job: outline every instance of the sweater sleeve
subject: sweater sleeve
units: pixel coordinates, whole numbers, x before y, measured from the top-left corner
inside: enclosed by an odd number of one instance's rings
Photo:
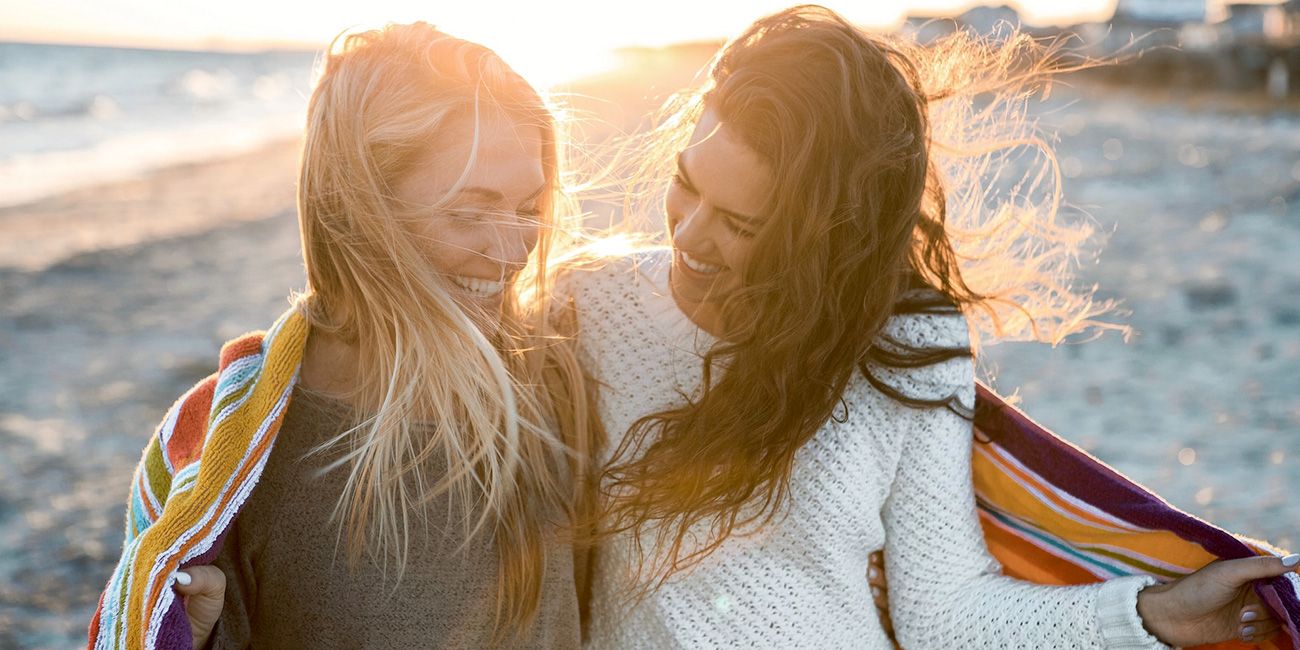
[[[889,601],[896,634],[903,647],[1165,648],[1144,629],[1136,609],[1137,592],[1152,581],[1144,577],[1119,578],[1098,584],[1068,587],[1040,585],[1002,576],[998,562],[988,553],[976,510],[970,461],[973,441],[971,422],[946,408],[915,409],[900,404],[898,414],[902,441],[897,474],[882,513],[887,537],[885,548],[886,574],[889,578]],[[974,403],[973,364],[968,356],[905,372],[894,373],[890,381],[909,394],[930,398],[954,395],[968,406]],[[964,320],[958,329],[949,316],[945,325],[939,320],[928,320],[929,334],[962,345],[967,339]]]

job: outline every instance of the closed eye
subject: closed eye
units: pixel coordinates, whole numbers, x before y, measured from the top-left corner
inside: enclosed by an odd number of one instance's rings
[[[734,234],[743,238],[751,238],[755,236],[755,233],[747,229],[742,227],[738,224],[737,220],[729,216],[724,216],[723,219],[724,225]]]

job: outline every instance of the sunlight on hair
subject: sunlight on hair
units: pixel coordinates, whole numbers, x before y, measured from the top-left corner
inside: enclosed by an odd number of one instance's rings
[[[549,305],[549,255],[564,255],[574,211],[560,191],[562,140],[538,93],[489,49],[418,23],[344,35],[330,48],[311,98],[299,186],[299,215],[309,291],[297,301],[310,323],[313,333],[357,346],[357,385],[345,398],[356,407],[355,426],[326,448],[349,473],[337,509],[351,564],[369,559],[402,579],[408,546],[433,524],[458,526],[466,545],[492,539],[500,557],[495,633],[500,641],[527,628],[537,615],[548,540],[557,521],[572,517],[582,499],[572,477],[584,475],[596,419],[590,412],[588,385]],[[546,183],[537,203],[538,224],[530,217],[517,225],[538,228],[538,240],[523,270],[506,285],[499,309],[454,299],[448,279],[434,269],[409,221],[442,205],[412,206],[395,201],[394,186],[437,138],[472,138],[471,162],[478,145],[478,117],[484,110],[542,130],[541,163]],[[427,502],[438,497],[450,499],[449,521],[428,522]]]

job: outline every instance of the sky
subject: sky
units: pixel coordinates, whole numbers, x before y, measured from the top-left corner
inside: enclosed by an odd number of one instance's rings
[[[256,49],[271,46],[319,48],[344,29],[372,27],[388,22],[429,21],[449,33],[490,46],[532,79],[553,81],[593,73],[612,63],[611,50],[626,46],[660,46],[680,42],[723,39],[740,31],[754,19],[793,4],[796,0],[661,0],[630,2],[610,0],[533,0],[522,2],[479,0],[293,0],[0,0],[0,40],[68,42],[152,47]],[[883,27],[898,23],[906,13],[955,14],[976,3],[966,0],[821,0],[824,4],[860,24]],[[1110,16],[1115,0],[1020,0],[1016,3],[1026,21],[1039,24],[1068,23]]]

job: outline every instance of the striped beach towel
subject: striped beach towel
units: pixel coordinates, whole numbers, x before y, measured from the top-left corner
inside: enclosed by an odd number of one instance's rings
[[[1036,423],[981,384],[977,388],[973,473],[980,518],[989,548],[1008,576],[1043,584],[1064,585],[1090,583],[1120,576],[1144,574],[1165,580],[1187,575],[1215,560],[1286,554],[1265,543],[1234,535],[1182,511]],[[1282,633],[1271,640],[1257,644],[1235,642],[1208,646],[1218,648],[1300,648],[1298,575],[1293,573],[1256,583],[1255,590],[1282,624]]]
[[[89,649],[190,648],[192,644],[188,620],[173,587],[172,573],[179,568],[210,563],[220,550],[222,538],[257,482],[267,461],[296,380],[308,332],[305,317],[292,308],[266,333],[247,334],[222,346],[218,372],[197,384],[174,404],[146,448],[131,485],[123,553],[106,587],[89,628]]]

